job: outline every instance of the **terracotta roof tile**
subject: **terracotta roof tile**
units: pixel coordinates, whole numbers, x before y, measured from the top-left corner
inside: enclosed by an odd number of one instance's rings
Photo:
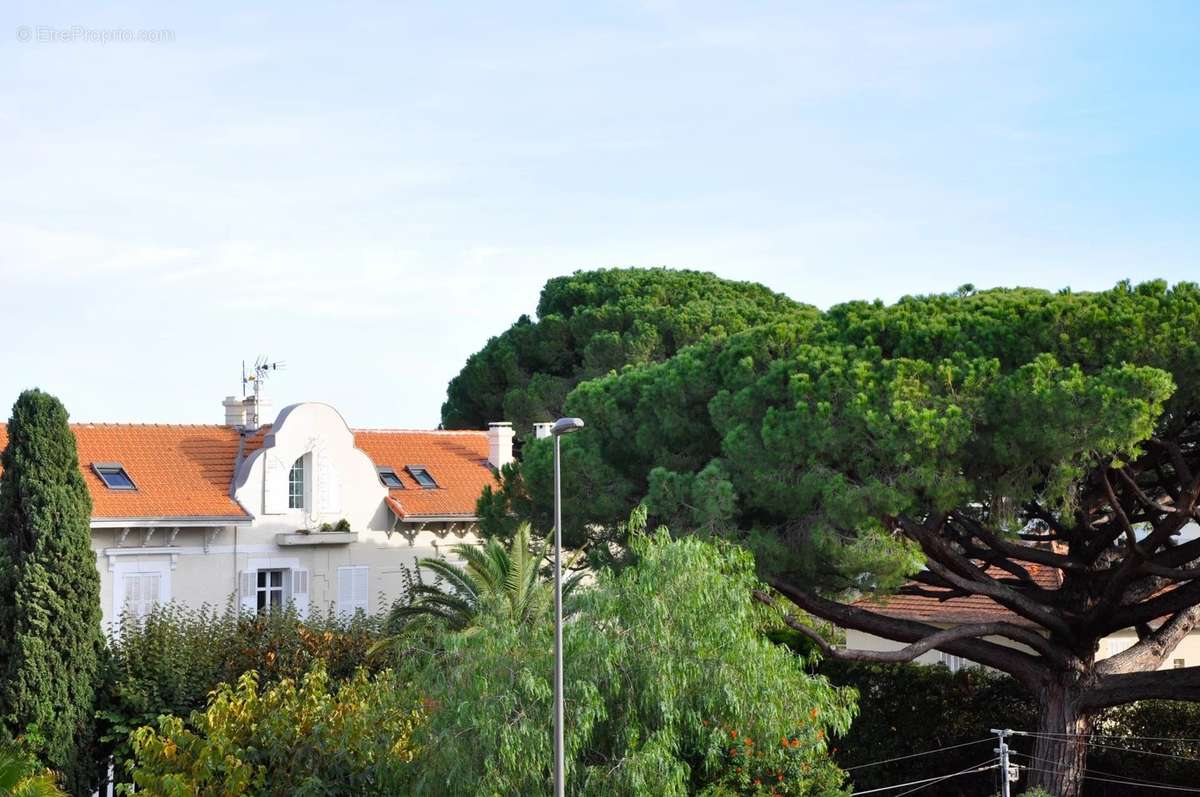
[[[81,470],[92,497],[94,519],[141,518],[248,518],[247,512],[229,495],[240,435],[233,428],[217,425],[71,424],[76,437]],[[94,462],[119,462],[137,487],[133,490],[116,490],[107,488],[91,467]],[[0,424],[0,447],[7,445],[6,426]]]
[[[249,518],[244,509],[229,495],[241,436],[236,429],[221,425],[105,424],[73,424],[82,472],[93,500],[94,520],[134,518]],[[390,504],[404,516],[474,516],[477,500],[484,486],[495,484],[495,476],[487,461],[488,447],[486,432],[456,432],[389,430],[355,430],[355,443],[379,466],[393,466],[406,488],[390,491]],[[120,462],[136,486],[136,490],[114,490],[106,487],[92,469],[92,462]],[[439,484],[439,489],[422,489],[404,468],[409,465],[423,465]],[[270,426],[265,426],[245,440],[244,456],[260,449]],[[6,426],[0,423],[0,449],[7,445]]]
[[[891,595],[878,597],[863,597],[853,604],[893,617],[939,624],[1005,621],[1034,627],[1034,623],[1012,612],[986,596],[974,595],[963,597],[951,597],[943,599],[935,596],[911,595]],[[1054,590],[1062,585],[1062,573],[1059,569],[1029,562],[1018,562],[1029,571],[1035,583],[1045,589]],[[992,567],[986,572],[995,578],[1012,577],[1008,572]],[[933,593],[943,591],[930,587],[923,588]],[[946,595],[954,594],[947,590]]]
[[[440,516],[453,515],[473,517],[476,511],[476,503],[485,486],[496,486],[496,477],[488,461],[487,432],[460,431],[355,430],[355,445],[366,453],[378,467],[392,467],[405,487],[389,490],[389,505],[400,517]],[[436,490],[421,488],[406,469],[410,465],[425,467],[439,486]]]

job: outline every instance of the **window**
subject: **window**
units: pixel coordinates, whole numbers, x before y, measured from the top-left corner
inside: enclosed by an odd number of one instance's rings
[[[305,505],[305,468],[304,455],[294,462],[289,474],[288,507],[294,509],[303,509]]]
[[[347,566],[338,568],[338,613],[344,615],[352,615],[360,610],[368,612],[369,570],[367,566]]]
[[[126,617],[140,619],[145,618],[159,601],[162,587],[162,574],[157,572],[123,573],[124,600],[122,610]]]
[[[284,596],[285,570],[279,569],[257,570],[256,608],[260,612],[281,610],[285,603]]]
[[[424,466],[414,465],[410,465],[405,468],[415,481],[424,489],[437,489],[439,486]]]
[[[1177,669],[1186,668],[1186,662],[1184,658],[1174,658],[1173,661],[1173,668]]]
[[[398,475],[393,468],[387,467],[381,467],[377,469],[379,477],[384,486],[390,489],[403,489],[403,484]]]
[[[118,463],[93,463],[93,470],[108,488],[120,490],[136,490],[135,484],[122,465]]]

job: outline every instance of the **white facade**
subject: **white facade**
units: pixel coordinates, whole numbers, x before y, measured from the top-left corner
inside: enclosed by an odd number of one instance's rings
[[[317,608],[348,613],[381,611],[403,594],[403,571],[419,557],[437,556],[458,542],[476,542],[473,501],[453,516],[400,518],[387,503],[389,489],[382,484],[375,461],[356,446],[354,433],[335,409],[321,403],[302,403],[283,409],[258,448],[236,462],[229,493],[249,516],[244,519],[165,518],[127,521],[94,519],[92,540],[100,573],[103,621],[117,633],[121,610],[141,615],[156,603],[172,601],[195,608],[206,604],[221,609],[232,601],[247,612],[292,603],[302,615]],[[322,524],[334,525],[343,519],[349,523],[350,532],[321,532]],[[508,451],[491,452],[511,460],[511,430]],[[496,448],[495,433],[487,443]]]

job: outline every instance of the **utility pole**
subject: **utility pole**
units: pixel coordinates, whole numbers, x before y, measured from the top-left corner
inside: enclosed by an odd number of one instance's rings
[[[1010,797],[1009,747],[1006,742],[1006,737],[1014,733],[1010,730],[1006,729],[991,729],[991,733],[998,735],[999,746],[993,751],[999,754],[999,761],[1001,776],[1001,797]]]

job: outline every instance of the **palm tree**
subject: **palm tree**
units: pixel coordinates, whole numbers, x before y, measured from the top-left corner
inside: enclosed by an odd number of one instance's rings
[[[530,549],[530,525],[526,523],[520,525],[508,549],[493,538],[481,546],[458,544],[452,550],[453,555],[465,562],[462,567],[442,558],[422,558],[417,561],[418,570],[428,571],[436,577],[434,583],[428,584],[418,580],[410,589],[410,603],[393,609],[393,620],[423,615],[439,619],[456,631],[472,626],[485,605],[499,606],[512,623],[525,623],[547,612],[553,601],[552,585],[540,576],[539,565],[548,548],[545,542],[535,550]],[[563,583],[563,594],[570,594],[584,575],[577,572]]]
[[[10,748],[0,748],[0,797],[66,797],[66,793],[58,786],[54,774],[48,770],[43,770],[31,759],[21,755]]]

